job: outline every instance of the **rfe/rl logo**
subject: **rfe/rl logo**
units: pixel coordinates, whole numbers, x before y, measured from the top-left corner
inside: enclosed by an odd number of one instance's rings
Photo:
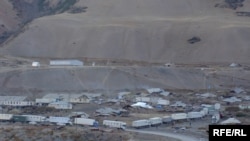
[[[209,141],[221,141],[226,140],[243,141],[250,141],[250,125],[209,125]]]
[[[246,134],[245,134],[243,129],[213,129],[213,136],[243,136],[241,137],[246,136],[248,135]]]

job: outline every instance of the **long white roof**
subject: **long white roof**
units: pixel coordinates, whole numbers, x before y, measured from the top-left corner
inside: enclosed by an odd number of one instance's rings
[[[26,98],[26,96],[0,96],[0,101],[24,101]]]

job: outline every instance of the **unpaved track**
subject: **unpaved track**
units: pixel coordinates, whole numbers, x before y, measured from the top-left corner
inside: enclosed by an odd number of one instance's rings
[[[138,130],[126,129],[126,131],[131,132],[135,132],[145,134],[149,134],[163,136],[169,137],[181,140],[182,141],[200,141],[200,139],[195,137],[178,134],[165,132],[146,131],[142,130]],[[203,141],[205,141],[204,139]]]

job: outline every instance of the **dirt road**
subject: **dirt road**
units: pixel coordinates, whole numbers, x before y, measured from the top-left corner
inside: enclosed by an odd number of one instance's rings
[[[163,136],[169,137],[173,138],[178,139],[181,141],[207,141],[206,139],[202,139],[194,137],[184,135],[178,134],[173,133],[161,132],[150,131],[140,130],[126,129],[126,131],[131,132],[136,132],[138,133],[149,134]]]

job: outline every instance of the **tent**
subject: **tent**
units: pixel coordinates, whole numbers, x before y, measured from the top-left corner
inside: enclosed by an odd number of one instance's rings
[[[228,124],[240,124],[242,122],[237,119],[233,118],[230,118],[226,120],[221,122],[221,124],[225,124],[223,125]]]

